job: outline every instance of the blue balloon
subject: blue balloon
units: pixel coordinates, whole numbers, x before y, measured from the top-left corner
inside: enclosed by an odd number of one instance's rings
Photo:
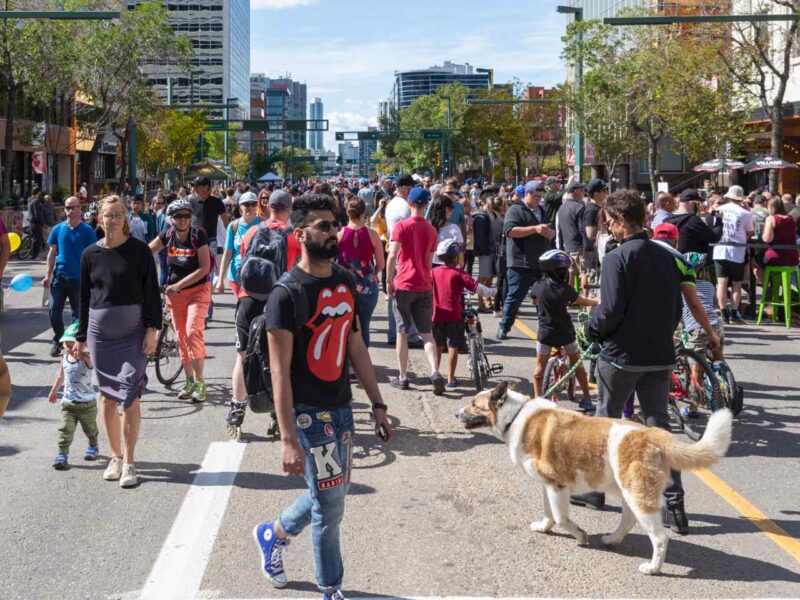
[[[15,291],[20,292],[24,292],[31,288],[33,284],[33,280],[31,276],[25,273],[22,273],[15,276],[10,282],[9,287]]]

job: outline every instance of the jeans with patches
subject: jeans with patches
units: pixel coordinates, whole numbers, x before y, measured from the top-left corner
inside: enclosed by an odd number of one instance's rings
[[[297,404],[294,408],[296,429],[299,441],[306,454],[305,479],[308,489],[292,505],[285,509],[279,518],[280,528],[290,536],[297,536],[310,524],[317,585],[321,591],[326,592],[341,588],[344,570],[340,546],[339,528],[344,514],[345,498],[350,484],[351,450],[354,427],[352,410],[350,404],[329,408],[323,408]]]
[[[657,427],[671,431],[668,403],[670,384],[670,371],[635,372],[623,370],[601,357],[597,364],[596,376],[598,388],[598,401],[595,416],[620,418],[624,407],[629,398],[635,392],[648,427]],[[684,498],[681,475],[679,471],[672,470],[664,494],[667,506],[682,502]]]

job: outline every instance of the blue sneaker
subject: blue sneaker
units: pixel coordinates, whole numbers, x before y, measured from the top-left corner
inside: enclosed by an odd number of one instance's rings
[[[339,589],[331,593],[327,592],[323,592],[323,600],[346,600],[343,594]]]
[[[682,411],[682,415],[686,418],[698,418],[699,414],[698,411],[689,409],[689,406],[684,406],[683,410]]]
[[[591,412],[597,410],[595,405],[590,399],[584,398],[580,400],[578,407],[582,411],[587,412]]]
[[[99,447],[96,445],[92,445],[90,444],[87,448],[85,452],[84,459],[87,461],[93,461],[97,460],[99,452]]]
[[[283,560],[283,555],[284,551],[288,545],[288,540],[279,538],[276,534],[273,522],[265,522],[255,526],[252,533],[261,555],[261,568],[262,572],[268,581],[276,588],[282,588],[286,586],[288,581],[284,571]]]
[[[445,384],[445,388],[450,390],[455,389],[458,387],[458,382],[459,381],[455,380],[451,382],[449,381]]]
[[[54,469],[59,470],[66,470],[68,467],[68,454],[62,452],[57,455],[52,465]]]

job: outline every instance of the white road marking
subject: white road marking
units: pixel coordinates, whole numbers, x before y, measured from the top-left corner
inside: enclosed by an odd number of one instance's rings
[[[141,600],[183,600],[197,597],[199,590],[227,505],[231,490],[247,445],[232,441],[228,442],[215,442],[211,444],[195,477],[141,593]]]

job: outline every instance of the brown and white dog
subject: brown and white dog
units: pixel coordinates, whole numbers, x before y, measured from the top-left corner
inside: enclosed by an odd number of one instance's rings
[[[707,467],[714,464],[726,453],[731,439],[732,413],[726,409],[715,412],[710,418],[703,438],[695,444],[685,444],[666,431],[620,420],[588,416],[562,409],[546,399],[532,399],[509,388],[505,382],[493,389],[479,393],[472,402],[473,408],[485,414],[496,436],[506,443],[512,463],[521,467],[529,476],[542,482],[544,489],[544,519],[530,523],[531,530],[544,533],[559,525],[584,545],[588,542],[586,532],[569,519],[569,495],[593,491],[610,492],[622,499],[622,516],[616,531],[600,538],[605,545],[615,545],[621,542],[637,521],[647,533],[653,546],[653,559],[640,565],[639,570],[646,574],[659,574],[665,558],[668,536],[661,520],[663,492],[666,486],[670,469],[681,470]]]

